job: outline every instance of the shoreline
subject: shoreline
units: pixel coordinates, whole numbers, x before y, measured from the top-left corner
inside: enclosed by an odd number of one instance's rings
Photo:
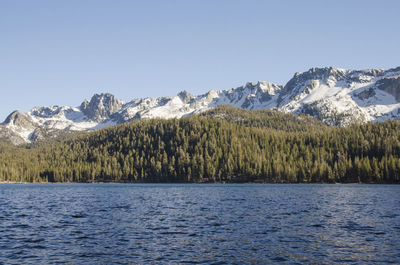
[[[156,184],[160,185],[165,184],[167,185],[172,184],[183,185],[187,184],[189,185],[196,184],[200,185],[209,184],[226,185],[235,184],[260,185],[264,185],[268,184],[269,185],[273,184],[280,185],[290,185],[297,184],[306,185],[313,184],[336,185],[400,185],[397,183],[361,183],[357,182],[353,183],[328,183],[322,182],[300,183],[286,183],[264,182],[197,182],[190,182],[192,183],[184,182],[26,182],[4,181],[0,181],[0,185],[3,184],[18,184],[22,185],[29,184],[75,184],[73,185],[80,184],[131,184]]]

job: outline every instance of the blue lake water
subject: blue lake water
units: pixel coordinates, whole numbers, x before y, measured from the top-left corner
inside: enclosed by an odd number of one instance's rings
[[[177,264],[193,263],[205,264],[271,264],[279,262],[291,264],[374,263],[400,263],[400,185],[238,185],[94,184],[0,184],[0,263],[12,264]]]

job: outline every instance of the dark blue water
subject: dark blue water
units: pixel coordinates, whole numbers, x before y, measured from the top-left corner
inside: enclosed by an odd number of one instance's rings
[[[53,264],[57,263],[78,264],[165,264],[174,263],[231,264],[267,264],[281,262],[290,264],[375,263],[400,263],[400,186],[372,185],[173,185],[75,184],[23,185],[5,184],[0,186],[0,263],[11,264]]]

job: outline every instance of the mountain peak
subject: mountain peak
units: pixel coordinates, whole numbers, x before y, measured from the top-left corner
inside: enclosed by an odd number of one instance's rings
[[[312,82],[314,80],[319,80],[326,83],[329,80],[339,81],[345,78],[350,71],[344,69],[333,67],[326,67],[322,68],[314,67],[303,73],[298,72],[294,74],[293,78],[289,80],[289,81],[284,87],[285,94],[296,89],[300,85],[298,84],[303,84],[308,82]]]
[[[3,124],[13,124],[17,119],[23,115],[23,114],[18,111],[19,110],[14,110],[14,111],[10,113],[4,121]]]
[[[189,102],[192,97],[193,97],[188,91],[184,90],[182,91],[177,95],[182,101],[186,103]]]
[[[7,117],[3,123],[3,125],[14,126],[27,127],[32,126],[34,122],[32,120],[30,117],[24,114],[19,112],[20,111],[15,110]]]
[[[344,77],[348,70],[330,66],[332,67],[326,67],[322,68],[314,67],[305,72],[300,74],[300,76],[302,76],[308,79],[312,78],[313,79],[327,79],[327,78],[332,76],[341,78]]]
[[[106,119],[111,115],[116,112],[120,110],[123,104],[123,102],[115,98],[113,94],[107,93],[103,93],[99,94],[94,94],[89,102],[86,98],[80,106],[80,110],[90,119],[96,121],[102,121]]]

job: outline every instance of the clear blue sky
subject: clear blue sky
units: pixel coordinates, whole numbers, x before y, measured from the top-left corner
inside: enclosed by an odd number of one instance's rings
[[[109,92],[121,99],[128,100],[139,97],[172,96],[185,89],[193,94],[204,93],[210,89],[226,89],[239,86],[248,81],[262,80],[284,84],[297,72],[305,71],[314,66],[331,66],[360,69],[371,68],[389,68],[400,66],[400,1],[372,1],[366,0],[336,1],[308,1],[197,0],[126,1],[120,0],[66,0],[62,1],[22,0],[0,0],[0,120],[4,120],[9,113],[16,109],[25,112],[34,106],[51,105],[67,105],[78,106],[84,98],[90,98],[94,93]]]

